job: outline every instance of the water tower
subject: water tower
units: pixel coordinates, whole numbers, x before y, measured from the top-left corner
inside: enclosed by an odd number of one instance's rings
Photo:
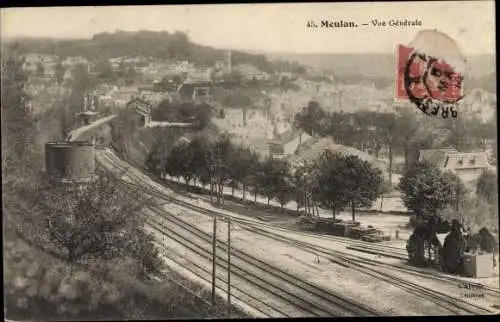
[[[58,141],[45,143],[45,164],[46,173],[50,180],[55,183],[72,183],[77,184],[91,182],[95,177],[95,152],[93,143],[82,141]]]

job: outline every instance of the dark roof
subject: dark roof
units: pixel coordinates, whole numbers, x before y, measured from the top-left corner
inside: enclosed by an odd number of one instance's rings
[[[433,160],[431,159],[437,158],[432,156],[435,154],[441,152],[447,153],[450,152],[459,152],[454,148],[442,148],[440,149],[423,149],[419,151],[419,159],[422,160],[428,161],[432,163]]]
[[[150,103],[138,97],[137,97],[133,99],[132,99],[126,104],[127,106],[135,102],[140,102],[145,104],[149,106],[150,108],[152,105]]]

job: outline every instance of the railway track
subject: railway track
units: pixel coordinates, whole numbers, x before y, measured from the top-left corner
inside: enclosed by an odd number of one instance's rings
[[[370,316],[379,315],[377,312],[351,300],[344,299],[340,295],[325,290],[283,271],[239,250],[233,250],[232,257],[231,273],[236,277],[236,286],[239,281],[244,281],[246,285],[251,285],[254,289],[258,287],[258,293],[266,295],[266,301],[275,304],[271,305],[263,302],[255,303],[258,297],[250,295],[248,291],[242,292],[246,303],[253,303],[262,309],[266,307],[264,314],[274,317],[287,317],[320,316],[324,317],[339,316]],[[148,209],[153,212],[156,216],[147,216],[146,221],[154,229],[175,242],[191,253],[208,262],[212,261],[212,252],[210,248],[212,241],[212,236],[183,221],[156,205],[148,205]],[[218,241],[218,249],[224,251],[217,256],[217,261],[219,275],[217,279],[225,284],[224,277],[227,273],[226,243]],[[191,271],[196,274],[211,274],[210,270],[204,269],[201,263],[195,264],[190,260]],[[168,221],[168,226],[156,218]],[[241,292],[243,287],[238,287],[237,291]],[[275,308],[282,305],[280,309]],[[172,224],[177,227],[172,228]]]
[[[297,235],[308,237],[314,236],[315,238],[338,242],[347,245],[347,249],[358,250],[362,248],[365,252],[370,252],[374,254],[400,259],[405,262],[400,264],[383,263],[379,261],[371,261],[372,263],[403,272],[409,272],[415,275],[431,279],[448,282],[457,285],[466,281],[458,277],[451,276],[440,272],[435,272],[417,267],[408,265],[407,261],[408,259],[406,252],[400,250],[401,248],[388,245],[379,245],[368,242],[358,240],[354,241],[345,237],[329,236],[313,232],[302,232],[302,231],[277,227],[271,224],[240,218],[217,211],[209,210],[194,205],[174,197],[169,196],[164,200],[174,201],[181,206],[189,208],[195,211],[210,211],[215,215],[224,217],[231,216],[232,220],[242,223],[246,223],[284,232],[292,232]],[[154,177],[144,169],[144,167],[138,164],[134,164],[134,168],[154,182],[164,187],[162,182],[158,178]],[[481,284],[468,282],[471,286],[479,287],[483,290],[487,291],[492,296],[500,296],[500,290]],[[117,162],[124,162],[113,154],[112,154]],[[144,182],[143,178],[137,177],[137,179]],[[160,191],[161,196],[165,197],[164,193]],[[370,260],[360,256],[359,259],[363,259]]]
[[[237,250],[232,250],[231,273],[252,285],[257,285],[271,295],[279,298],[280,301],[285,301],[291,304],[290,311],[299,308],[304,312],[296,316],[304,316],[303,313],[313,316],[340,316],[345,315],[346,311],[357,316],[375,315],[375,312],[364,308],[360,305],[343,299],[338,296],[306,282],[279,269],[263,262],[248,254]],[[177,229],[163,224],[157,220],[151,218],[147,219],[153,222],[153,225],[168,233],[168,237],[176,236],[176,242],[181,243],[192,251],[211,261],[212,255],[210,247],[204,247],[199,245],[211,245],[212,236],[175,217],[156,206],[152,206],[154,212],[163,219],[190,233],[190,237],[182,236]],[[220,266],[218,270],[223,270],[222,276],[226,276],[227,262],[227,244],[219,240],[217,249],[221,251],[217,256],[217,260]]]
[[[262,317],[292,317],[293,315],[273,306],[254,295],[248,290],[244,290],[233,281],[232,286],[232,298],[246,303],[254,309],[260,312]],[[161,248],[164,255],[168,256],[168,259],[194,274],[199,278],[208,283],[211,283],[211,278],[212,274],[211,269],[206,267],[201,263],[193,261],[187,261],[184,254],[174,250],[165,248],[161,243],[156,243]],[[148,222],[150,226],[161,234],[168,235],[168,239],[183,246],[184,249],[204,259],[212,260],[209,252],[195,244],[189,243],[187,239],[166,226],[161,224]],[[225,268],[220,261],[217,264],[216,288],[221,292],[226,292],[227,281],[224,277],[226,266]]]
[[[315,252],[340,265],[352,268],[363,273],[387,282],[399,287],[413,294],[427,298],[437,304],[447,308],[450,312],[458,314],[484,314],[495,313],[490,310],[447,295],[442,293],[431,290],[401,278],[396,277],[383,271],[381,267],[386,267],[394,268],[389,265],[344,253],[339,251],[334,251],[315,245],[298,241],[292,238],[285,237],[258,227],[263,225],[233,217],[233,220],[241,225],[245,225],[245,229],[249,230],[264,236],[290,244],[302,249]],[[157,191],[154,191],[155,197],[160,197],[181,206],[209,216],[216,216],[227,217],[228,215],[215,211],[199,207]],[[491,292],[498,296],[498,290],[485,288]],[[137,176],[135,180],[144,182],[144,179]],[[443,281],[451,281],[444,277]],[[119,163],[119,161],[114,161],[114,163]],[[275,226],[272,230],[276,230]],[[407,272],[409,270],[401,270]],[[133,186],[133,183],[128,183]]]
[[[229,215],[219,211],[211,210],[204,208],[174,197],[165,195],[163,191],[156,189],[153,191],[148,189],[148,193],[153,193],[158,197],[194,211],[201,212],[211,216],[216,215],[222,217],[231,217],[233,221],[242,224],[248,224],[254,226],[259,226],[286,233],[294,232],[294,235],[299,235],[307,237],[312,237],[332,241],[336,241],[348,245],[352,245],[366,248],[374,245],[372,243],[361,241],[355,241],[345,238],[333,236],[326,236],[316,233],[307,232],[307,233],[274,226],[270,224],[264,223]],[[462,279],[437,272],[432,272],[417,267],[399,264],[383,263],[379,261],[371,260],[373,264],[381,265],[387,267],[400,271],[409,272],[415,275],[442,281],[453,283],[456,285],[465,281]],[[377,245],[379,253],[384,252],[382,255],[389,257],[396,257],[402,254],[399,248],[387,245]],[[133,168],[139,171],[155,184],[164,188],[163,184],[157,178],[153,177],[143,169],[135,167]],[[470,283],[474,286],[478,286],[496,296],[500,296],[500,290],[495,288],[489,287],[485,285]],[[120,163],[125,162],[112,154],[106,156],[120,167],[124,167]],[[146,184],[151,183],[146,181],[142,178],[130,172],[129,175]],[[357,257],[362,260],[370,260],[363,257]],[[397,252],[393,253],[395,249]]]
[[[372,251],[375,253],[383,256],[406,260],[407,258],[407,254],[397,247],[386,245],[375,245],[372,243],[358,240],[354,241],[354,240],[341,237],[331,236],[326,236],[315,233],[305,233],[300,231],[287,229],[278,227],[265,223],[247,219],[239,218],[217,211],[217,215],[225,217],[231,216],[235,220],[244,223],[259,225],[270,228],[289,232],[292,231],[297,234],[304,236],[310,237],[313,235],[318,238],[332,241],[336,241],[347,245],[351,244],[355,246],[359,246]],[[196,208],[191,204],[182,200],[170,196],[168,200],[173,201],[185,207],[190,207],[191,210],[204,209],[200,207]],[[124,167],[117,162],[124,162],[113,154],[111,155],[105,153],[105,157],[107,158],[117,166]],[[128,175],[135,178],[139,181],[148,184],[144,179],[129,173]],[[160,184],[156,178],[151,178],[149,174],[142,172],[152,181],[156,184]],[[140,165],[137,165],[136,169]]]

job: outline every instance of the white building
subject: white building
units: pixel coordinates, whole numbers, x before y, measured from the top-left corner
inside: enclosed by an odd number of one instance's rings
[[[426,161],[436,166],[444,171],[450,171],[458,176],[465,184],[474,185],[477,180],[484,172],[491,168],[488,161],[487,156],[485,152],[467,152],[469,153],[460,152],[451,148],[450,149],[432,150],[421,150],[420,152],[419,161]]]

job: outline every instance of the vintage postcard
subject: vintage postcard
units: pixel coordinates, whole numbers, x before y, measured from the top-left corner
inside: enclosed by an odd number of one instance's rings
[[[294,317],[490,315],[500,314],[495,33],[494,1],[304,3],[10,8],[1,9],[1,96],[4,289],[4,314],[9,321],[283,318]]]

